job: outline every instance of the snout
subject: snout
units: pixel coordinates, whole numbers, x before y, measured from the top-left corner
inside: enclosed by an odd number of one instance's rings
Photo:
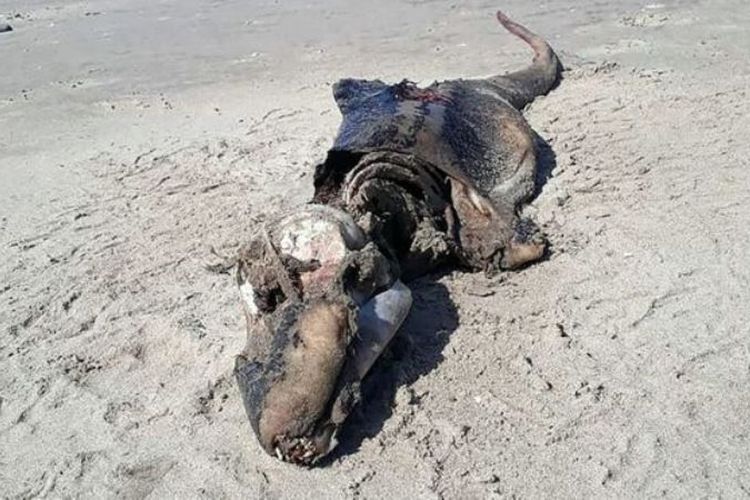
[[[352,334],[350,309],[344,304],[322,300],[309,304],[284,304],[278,312],[272,327],[272,339],[265,357],[256,355],[253,363],[244,356],[238,356],[236,373],[246,408],[260,443],[267,452],[284,460],[300,464],[309,464],[328,452],[335,425],[331,421],[331,408],[329,403],[333,398],[346,358]]]
[[[407,288],[395,279],[389,263],[372,243],[368,243],[355,223],[344,212],[313,208],[308,212],[283,219],[247,246],[240,258],[238,279],[248,327],[248,341],[245,350],[237,357],[235,372],[247,413],[260,444],[266,452],[283,460],[302,465],[310,465],[336,447],[335,434],[359,399],[359,383],[405,318],[411,304],[411,296]]]

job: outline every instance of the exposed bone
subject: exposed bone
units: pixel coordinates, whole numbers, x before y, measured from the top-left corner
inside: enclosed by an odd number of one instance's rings
[[[310,205],[301,211],[284,217],[270,229],[274,242],[280,254],[291,257],[303,263],[314,263],[315,267],[299,274],[303,294],[322,290],[328,287],[336,276],[343,260],[349,252],[363,247],[367,240],[364,234],[350,215],[340,210],[320,205]]]
[[[337,223],[337,229],[347,248],[351,250],[356,250],[361,248],[366,244],[367,240],[363,232],[357,225],[351,215],[345,212],[325,205],[314,204],[307,206],[303,209],[292,214],[285,216],[275,224],[275,228],[271,228],[276,234],[276,238],[282,239],[281,233],[277,232],[276,228],[280,228],[282,232],[289,234],[289,228],[296,226],[304,227],[312,222],[318,221],[325,222],[330,224]]]
[[[354,344],[355,365],[360,378],[364,378],[372,366],[385,349],[408,315],[412,304],[412,298],[411,291],[400,281],[396,281],[391,288],[375,296],[360,309],[358,318],[359,334]]]

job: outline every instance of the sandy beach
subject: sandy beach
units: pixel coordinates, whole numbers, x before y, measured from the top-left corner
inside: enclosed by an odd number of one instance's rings
[[[750,496],[750,62],[750,4],[745,0],[504,1],[184,0],[3,0],[0,19],[14,30],[0,33],[0,416],[0,495],[4,498],[628,498],[745,498]],[[492,277],[450,271],[412,281],[415,303],[408,320],[365,384],[365,402],[350,419],[337,452],[318,468],[303,469],[272,459],[257,446],[232,375],[233,359],[246,342],[235,279],[215,265],[233,254],[267,216],[310,200],[314,165],[326,154],[340,120],[329,87],[341,77],[419,82],[488,75],[524,67],[532,55],[526,46],[501,29],[492,17],[498,7],[550,41],[566,67],[560,87],[525,109],[526,118],[545,143],[549,179],[526,212],[540,223],[552,244],[549,259],[522,270]]]

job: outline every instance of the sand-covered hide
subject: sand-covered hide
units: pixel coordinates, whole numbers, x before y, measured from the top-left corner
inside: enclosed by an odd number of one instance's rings
[[[641,1],[459,2],[215,2],[11,1],[0,9],[14,31],[0,34],[0,383],[0,493],[11,498],[84,496],[89,497],[411,498],[566,497],[740,497],[750,492],[749,305],[750,219],[750,61],[750,5],[745,0],[685,1],[646,5]],[[491,16],[497,6],[549,39],[569,69],[559,88],[527,109],[528,122],[551,147],[544,161],[555,168],[528,213],[541,223],[553,246],[549,259],[522,271],[494,277],[451,273],[414,282],[414,310],[366,389],[366,403],[350,420],[337,454],[323,467],[305,471],[265,456],[255,441],[232,376],[233,357],[245,344],[239,294],[232,276],[220,273],[221,256],[231,256],[268,212],[302,204],[312,195],[312,167],[324,154],[339,122],[328,86],[340,76],[430,81],[513,69],[528,62],[529,50],[498,27]]]

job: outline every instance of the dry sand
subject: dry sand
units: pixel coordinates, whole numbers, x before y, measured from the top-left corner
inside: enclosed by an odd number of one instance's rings
[[[750,228],[750,4],[747,0],[591,1],[380,1],[105,1],[3,0],[0,13],[15,30],[0,34],[0,493],[10,498],[59,497],[439,498],[540,497],[747,497],[750,493],[750,295],[748,279]],[[551,177],[528,212],[543,224],[554,246],[549,260],[493,279],[455,272],[413,282],[417,300],[411,317],[367,386],[367,402],[351,420],[338,453],[323,467],[305,471],[266,457],[255,442],[230,371],[245,339],[233,277],[205,269],[235,251],[265,214],[305,202],[312,192],[312,167],[329,146],[339,120],[330,95],[330,83],[343,76],[429,81],[511,70],[527,63],[530,51],[497,26],[491,14],[498,6],[551,41],[568,69],[559,88],[527,109],[528,121],[550,146]]]

